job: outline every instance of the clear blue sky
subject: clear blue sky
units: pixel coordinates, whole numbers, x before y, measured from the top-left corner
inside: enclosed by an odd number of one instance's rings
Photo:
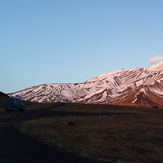
[[[0,75],[0,90],[6,93],[13,92],[32,86],[47,83],[76,83],[83,82],[91,78],[101,74],[118,70],[124,68],[124,69],[142,67],[149,67],[161,60],[163,55],[163,0],[0,0]],[[150,58],[158,56],[156,60],[149,62]]]

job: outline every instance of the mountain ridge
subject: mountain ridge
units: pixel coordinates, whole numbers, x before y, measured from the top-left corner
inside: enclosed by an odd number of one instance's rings
[[[163,70],[162,72],[163,66],[163,62],[160,63],[151,67],[147,68],[125,69],[115,71],[99,75],[82,83],[46,84],[35,86],[13,93],[9,94],[9,96],[15,97],[23,100],[39,102],[56,102],[60,101],[60,102],[83,103],[96,103],[105,104],[128,105],[140,106],[155,107],[159,107],[163,108]]]

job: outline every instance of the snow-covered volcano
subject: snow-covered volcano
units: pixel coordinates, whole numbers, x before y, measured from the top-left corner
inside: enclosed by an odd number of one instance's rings
[[[26,100],[38,102],[53,102],[60,101],[76,103],[99,103],[124,105],[145,106],[153,107],[155,106],[163,108],[163,62],[149,68],[144,68],[130,69],[120,70],[100,75],[96,77],[86,81],[82,83],[55,84],[44,84],[37,86],[32,87],[13,93],[9,94],[10,96],[22,99],[22,100]]]

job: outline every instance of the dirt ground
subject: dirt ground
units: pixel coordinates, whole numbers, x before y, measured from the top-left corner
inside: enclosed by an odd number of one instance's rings
[[[72,154],[65,152],[59,152],[57,148],[51,148],[46,146],[40,142],[35,139],[28,136],[22,134],[15,129],[10,125],[5,125],[0,127],[0,138],[1,142],[0,147],[0,162],[3,163],[37,163],[35,162],[44,163],[74,163],[78,162],[80,163],[93,162],[90,160],[84,159],[76,156]]]
[[[27,113],[9,112],[5,112],[0,106],[0,163],[60,163],[89,163],[98,162],[113,163],[107,159],[94,158],[85,156],[84,158],[82,154],[70,152],[58,147],[50,147],[42,143],[42,141],[36,137],[32,137],[27,135],[20,131],[19,125],[23,122],[32,120],[36,120],[41,118],[58,117],[58,116],[63,118],[71,116],[99,116],[103,115],[112,116],[122,115],[127,116],[134,115],[138,113],[143,115],[148,113],[148,115],[155,116],[162,114],[162,110],[158,109],[153,110],[152,108],[138,108],[133,111],[129,108],[117,106],[109,106],[110,110],[108,113],[107,106],[103,105],[97,105],[99,106],[93,105],[80,105],[74,104],[74,106],[66,104],[37,104],[27,103]],[[114,163],[124,163],[121,161],[115,161]],[[161,138],[158,143],[162,142]],[[158,117],[153,118],[157,119]],[[160,123],[162,124],[162,120]]]
[[[64,116],[67,114],[63,113],[59,113],[59,112],[51,114],[49,110],[51,108],[47,109],[48,108],[45,109],[29,111],[26,113],[13,113],[1,112],[0,117],[0,163],[54,163],[88,163],[95,162],[89,158],[84,158],[76,154],[61,150],[60,151],[58,147],[55,148],[49,147],[40,142],[38,139],[25,135],[18,130],[16,126],[22,122],[28,120],[44,117],[60,116]]]

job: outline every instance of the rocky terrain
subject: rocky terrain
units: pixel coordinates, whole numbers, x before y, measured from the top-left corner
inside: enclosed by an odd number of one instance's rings
[[[160,63],[151,67],[147,68],[125,69],[120,70],[103,74],[82,83],[52,84],[44,84],[36,86],[31,87],[14,93],[10,93],[9,96],[20,99],[28,101],[39,102],[50,102],[83,103],[105,104],[124,105],[141,106],[152,107],[156,107],[163,108],[163,62]]]
[[[26,113],[10,111],[12,112],[5,111],[4,107],[0,107],[0,137],[1,141],[0,152],[0,159],[2,163],[12,163],[23,162],[30,163],[40,162],[42,163],[47,162],[74,163],[72,162],[88,163],[95,162],[118,163],[129,162],[133,163],[156,162],[163,162],[162,152],[163,150],[163,133],[162,135],[163,127],[163,109],[157,109],[141,107],[135,107],[129,106],[88,104],[62,103],[42,103],[24,102],[27,106],[27,111]],[[2,104],[7,101],[13,99],[0,92],[0,103]]]

